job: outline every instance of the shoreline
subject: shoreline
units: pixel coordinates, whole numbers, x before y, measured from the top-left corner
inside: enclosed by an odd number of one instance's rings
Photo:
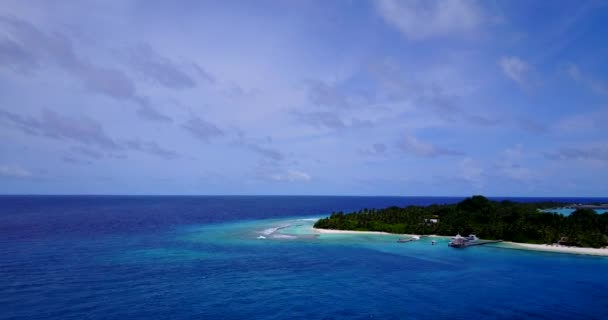
[[[386,232],[376,231],[366,231],[346,230],[328,229],[324,229],[316,228],[312,227],[312,230],[318,233],[327,234],[371,234],[384,235],[411,236],[407,234],[394,234]]]
[[[544,244],[537,244],[521,243],[506,241],[502,242],[509,246],[504,248],[510,248],[520,250],[540,251],[545,252],[562,253],[584,255],[600,256],[604,256],[608,257],[608,248],[600,248],[578,247],[571,247],[553,244],[554,245]]]
[[[571,247],[559,245],[521,243],[508,241],[504,241],[500,244],[505,244],[508,246],[494,246],[494,247],[520,250],[524,250],[542,252],[546,252],[561,253],[582,255],[601,256],[608,257],[608,247],[602,248],[575,247]],[[377,231],[363,231],[347,230],[325,229],[313,228],[312,229],[315,233],[324,234],[365,234],[384,235],[407,236],[414,236],[414,234],[399,234]],[[428,235],[428,237],[437,238],[450,238],[450,236]]]
[[[346,230],[328,229],[324,229],[316,228],[312,227],[312,230],[318,233],[325,234],[368,234],[383,235],[406,236],[421,236],[416,234],[400,234],[378,231],[366,231]],[[425,235],[429,237],[440,238],[449,238],[448,236],[430,235]]]

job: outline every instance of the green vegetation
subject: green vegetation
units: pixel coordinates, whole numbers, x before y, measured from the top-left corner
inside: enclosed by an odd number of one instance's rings
[[[395,206],[383,209],[365,209],[353,213],[333,212],[330,217],[322,219],[315,223],[314,228],[365,231],[383,231],[392,233],[449,235],[474,233],[482,239],[499,239],[510,241],[528,243],[555,243],[559,241],[565,244],[584,247],[602,247],[608,245],[608,213],[598,214],[590,209],[578,209],[567,217],[560,214],[540,212],[539,209],[562,207],[564,203],[520,203],[509,201],[492,201],[482,196],[474,196],[464,200],[457,204],[443,205],[396,207]]]

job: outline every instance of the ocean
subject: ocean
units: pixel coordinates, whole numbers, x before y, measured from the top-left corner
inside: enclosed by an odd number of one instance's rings
[[[608,258],[517,250],[492,246],[473,247],[462,250],[448,248],[446,239],[438,239],[434,247],[428,238],[408,243],[397,243],[394,235],[311,234],[313,220],[336,210],[346,211],[409,204],[455,203],[463,198],[420,197],[216,196],[186,197],[153,196],[0,196],[0,319],[385,319],[606,319],[608,315]],[[602,199],[550,198],[562,202],[608,202]],[[510,198],[519,201],[540,201],[548,198]]]

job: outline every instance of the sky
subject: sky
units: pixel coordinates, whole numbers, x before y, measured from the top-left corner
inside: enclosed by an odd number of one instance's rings
[[[438,196],[608,196],[608,1],[465,1],[455,0],[301,1],[85,1],[45,1],[4,0],[0,2],[0,194],[367,195]]]

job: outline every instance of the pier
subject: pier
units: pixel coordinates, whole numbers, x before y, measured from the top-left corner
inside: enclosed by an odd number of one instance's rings
[[[463,237],[459,234],[457,234],[448,244],[448,246],[458,248],[463,248],[471,246],[482,245],[502,242],[502,240],[482,240],[478,238],[475,234],[472,234],[467,237]]]
[[[400,238],[402,239],[398,239],[397,242],[401,243],[405,243],[415,241],[419,240],[418,239],[410,238]]]
[[[396,241],[400,243],[405,243],[409,242],[421,240],[419,239],[424,238],[430,237],[427,235],[423,235],[417,236],[419,235],[414,235],[408,238],[401,238]]]
[[[476,241],[450,242],[448,246],[456,248],[463,248],[473,246],[483,245],[487,244],[498,243],[503,242],[503,240],[476,240]]]

